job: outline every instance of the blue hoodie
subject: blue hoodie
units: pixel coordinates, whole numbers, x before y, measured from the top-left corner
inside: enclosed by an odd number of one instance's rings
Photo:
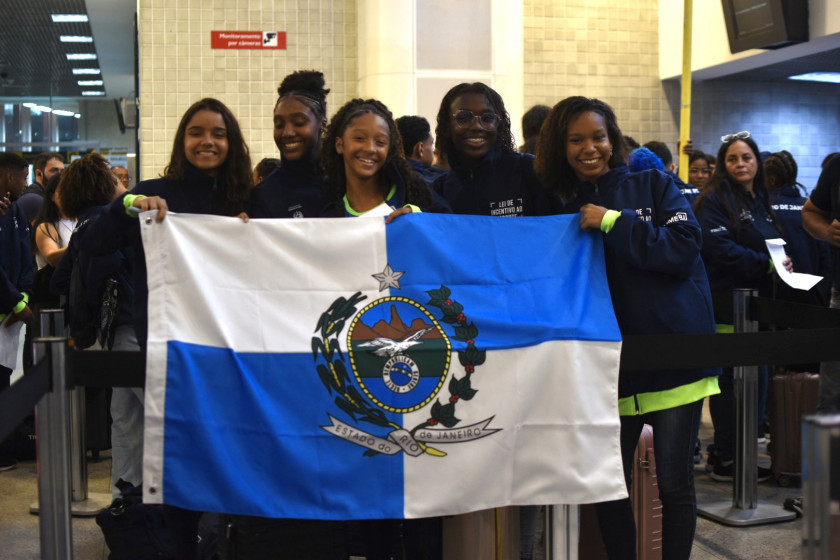
[[[30,248],[29,222],[26,218],[23,211],[17,203],[13,203],[0,218],[0,316],[4,317],[13,311],[14,307],[24,299],[23,291],[31,295],[34,279],[35,263]]]
[[[308,160],[289,161],[282,157],[282,165],[270,173],[252,192],[251,209],[249,216],[255,218],[277,218],[316,217],[322,215],[325,205],[324,176],[317,164]]]
[[[632,173],[623,165],[610,170],[594,183],[583,182],[578,185],[576,198],[563,206],[559,213],[575,213],[585,204],[592,203],[621,213],[608,233],[601,233],[605,248],[607,274],[614,308],[622,334],[710,334],[715,332],[711,294],[700,254],[702,239],[700,227],[688,203],[673,180],[663,172],[651,170]],[[672,389],[720,374],[717,368],[671,371],[622,371],[619,378],[619,398],[635,395]]]
[[[448,172],[434,180],[431,184],[432,189],[446,200],[455,214],[463,214],[501,216],[524,216],[545,215],[548,207],[546,194],[534,171],[534,156],[517,152],[502,152],[495,146],[476,166],[470,167],[456,165]]]

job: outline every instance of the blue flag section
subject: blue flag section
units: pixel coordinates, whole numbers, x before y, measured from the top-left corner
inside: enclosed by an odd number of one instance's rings
[[[424,214],[403,216],[386,226],[381,218],[242,221],[210,216],[170,215],[161,223],[142,224],[150,287],[144,490],[146,500],[190,509],[272,517],[327,519],[405,518],[455,514],[507,505],[585,503],[625,497],[618,436],[617,386],[620,336],[611,305],[600,237],[580,231],[577,216],[512,219]]]

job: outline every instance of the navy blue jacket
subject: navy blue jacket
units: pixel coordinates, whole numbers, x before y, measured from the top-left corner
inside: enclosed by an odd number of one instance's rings
[[[114,319],[113,326],[131,325],[133,321],[134,291],[133,282],[134,248],[129,246],[108,253],[92,254],[83,252],[80,248],[89,243],[87,238],[91,233],[89,226],[99,213],[104,211],[108,206],[94,206],[80,213],[78,217],[78,224],[73,233],[67,249],[58,264],[51,280],[50,290],[56,294],[69,296],[74,259],[78,259],[88,298],[87,304],[97,311],[100,307],[106,281],[111,277],[119,281],[122,291],[118,314]]]
[[[252,192],[250,216],[254,218],[286,218],[317,217],[323,213],[325,205],[324,176],[316,163],[306,160],[290,161],[282,158],[282,165],[270,173]]]
[[[13,203],[0,219],[0,314],[8,315],[12,310],[23,298],[22,292],[26,292],[31,295],[33,287],[35,264],[30,247],[30,240],[29,223],[22,210],[17,203]]]
[[[435,166],[427,167],[421,162],[410,158],[406,158],[414,171],[418,173],[426,182],[430,184],[440,176],[446,173],[446,170],[440,168]]]
[[[624,166],[618,166],[599,178],[596,184],[582,183],[578,185],[576,198],[564,205],[559,213],[576,213],[584,204],[591,203],[622,212],[609,233],[602,234],[605,250],[607,276],[617,320],[622,334],[707,334],[715,332],[711,294],[700,254],[702,239],[700,227],[687,201],[670,177],[658,170],[648,170],[632,173]],[[619,398],[650,392],[671,389],[719,374],[718,368],[696,370],[621,372],[619,379]]]
[[[132,248],[134,253],[134,323],[139,344],[145,348],[148,331],[148,291],[146,266],[138,219],[126,213],[123,195],[105,207],[88,225],[89,233],[80,247],[80,251],[92,254],[110,253],[117,249]],[[179,213],[230,215],[224,203],[225,188],[214,179],[188,164],[185,180],[171,181],[162,178],[143,181],[135,186],[131,193],[149,196],[159,196],[165,199],[169,210]]]
[[[760,294],[767,297],[772,296],[772,276],[769,269],[770,259],[764,240],[774,237],[782,237],[772,217],[767,215],[760,197],[753,198],[749,193],[744,192],[737,196],[719,187],[715,188],[709,187],[695,207],[695,212],[703,231],[703,258],[713,293],[723,293],[736,288],[749,288],[758,289]],[[727,210],[725,200],[734,209],[736,224]],[[723,316],[719,322],[732,322]]]
[[[474,168],[456,165],[448,172],[434,180],[431,185],[432,189],[446,200],[455,214],[464,214],[502,216],[530,216],[547,214],[548,205],[547,196],[536,175],[533,168],[534,156],[517,152],[503,153],[495,147]]]
[[[811,236],[803,227],[801,210],[806,200],[795,186],[770,191],[770,204],[784,230],[786,243],[785,250],[792,260],[795,272],[824,276],[823,280],[807,292],[791,288],[785,284],[779,284],[781,298],[828,306],[831,281],[831,253],[829,244]]]

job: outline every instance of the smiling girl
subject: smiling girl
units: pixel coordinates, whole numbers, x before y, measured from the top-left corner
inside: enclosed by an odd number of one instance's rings
[[[432,182],[432,189],[449,203],[454,213],[461,214],[512,216],[535,215],[545,210],[545,196],[533,169],[533,156],[516,152],[510,119],[500,95],[487,85],[478,82],[460,84],[449,90],[442,100],[437,117],[436,146],[447,161],[451,170]]]
[[[318,161],[321,149],[321,140],[327,124],[327,109],[326,96],[330,90],[325,88],[324,75],[318,71],[298,71],[286,76],[278,89],[278,98],[273,115],[275,143],[281,154],[281,166],[265,178],[253,192],[250,217],[267,218],[311,217],[320,215],[323,209],[323,173]]]
[[[711,297],[700,253],[702,234],[686,200],[671,177],[655,169],[631,173],[624,163],[627,146],[611,107],[599,100],[572,96],[555,105],[544,124],[537,143],[536,170],[546,187],[562,204],[562,213],[580,212],[580,228],[602,238],[612,301],[621,334],[714,333]],[[630,489],[634,452],[644,423],[652,425],[656,436],[655,454],[660,497],[663,504],[663,559],[689,559],[696,523],[693,452],[704,397],[718,392],[716,368],[672,371],[620,371],[618,382],[618,408],[621,424],[620,441],[625,478]],[[596,504],[601,529],[610,560],[635,557],[635,521],[630,499]]]
[[[407,212],[420,210],[447,211],[445,203],[435,198],[423,179],[413,171],[404,157],[401,139],[392,115],[385,105],[374,99],[353,99],[343,106],[332,119],[325,136],[322,163],[327,176],[327,192],[330,203],[329,215],[340,216],[387,215],[398,209]]]

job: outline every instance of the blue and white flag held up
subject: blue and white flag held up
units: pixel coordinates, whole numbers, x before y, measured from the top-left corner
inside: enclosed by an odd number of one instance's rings
[[[604,270],[601,238],[580,231],[577,216],[504,219],[489,217],[421,214],[404,216],[386,226],[381,218],[254,220],[192,215],[170,215],[161,223],[141,223],[148,269],[149,326],[143,499],[190,509],[272,517],[332,519],[407,518],[456,514],[508,505],[586,503],[626,497],[620,454],[617,379],[621,344]]]

